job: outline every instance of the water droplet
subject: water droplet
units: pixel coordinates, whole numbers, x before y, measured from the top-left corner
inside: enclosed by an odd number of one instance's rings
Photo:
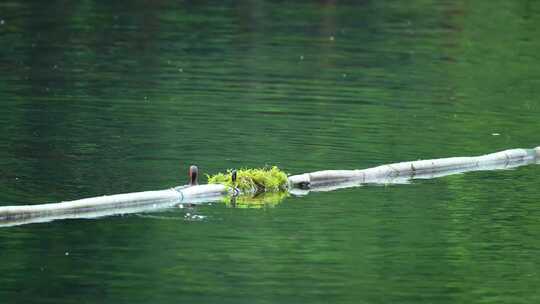
[[[2,19],[1,21],[0,19],[0,25],[4,25],[5,23],[6,22]]]
[[[181,68],[178,69],[179,72],[183,72],[183,69]]]
[[[302,54],[300,57],[300,60],[304,60],[304,56]]]
[[[493,133],[490,135],[494,136],[498,136],[501,134],[497,133]]]
[[[329,39],[330,41],[334,41],[335,39],[335,37],[334,36],[330,36]]]
[[[65,252],[65,256],[69,256],[69,252]]]

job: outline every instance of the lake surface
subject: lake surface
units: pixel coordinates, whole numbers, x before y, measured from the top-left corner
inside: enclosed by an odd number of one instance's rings
[[[540,145],[540,2],[532,1],[342,1],[297,2],[251,1],[186,1],[175,5],[166,1],[133,1],[126,3],[6,0],[0,6],[0,205],[40,204],[108,194],[162,189],[186,183],[189,164],[197,164],[203,172],[211,174],[233,168],[275,165],[292,174],[328,169],[350,169],[423,158],[476,155],[512,148],[532,148]],[[222,202],[197,207],[87,220],[67,220],[0,229],[0,299],[2,303],[532,303],[540,301],[540,166],[533,165],[511,170],[470,173],[400,185],[371,186],[286,198],[281,203],[254,208],[232,208]]]

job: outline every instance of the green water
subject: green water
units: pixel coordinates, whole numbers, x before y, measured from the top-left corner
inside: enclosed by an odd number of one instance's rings
[[[268,1],[190,1],[174,4],[164,1],[133,1],[126,3],[99,1],[5,1],[0,6],[0,205],[38,204],[108,194],[161,189],[185,183],[188,165],[195,164],[210,175],[228,168],[276,165],[292,174],[317,170],[362,168],[413,159],[482,154],[512,148],[539,147],[540,81],[540,1],[296,1],[292,3]],[[371,186],[287,198],[278,205],[261,208],[231,208],[221,203],[155,213],[117,216],[88,220],[67,220],[0,229],[0,299],[2,303],[515,303],[540,302],[540,166],[531,165],[514,170],[468,173],[403,185]]]

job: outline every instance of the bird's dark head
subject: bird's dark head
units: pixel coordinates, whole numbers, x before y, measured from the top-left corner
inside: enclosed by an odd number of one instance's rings
[[[197,166],[193,165],[191,165],[189,169],[189,186],[198,185],[198,170]]]

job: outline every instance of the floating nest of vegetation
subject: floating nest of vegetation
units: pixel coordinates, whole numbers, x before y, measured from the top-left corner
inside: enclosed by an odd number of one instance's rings
[[[288,181],[287,174],[275,166],[271,167],[252,169],[240,169],[236,171],[237,177],[236,182],[233,184],[231,176],[233,171],[228,169],[227,173],[221,173],[211,176],[207,175],[209,184],[222,184],[226,186],[239,189],[243,193],[279,192],[282,191],[286,191],[288,186]]]

